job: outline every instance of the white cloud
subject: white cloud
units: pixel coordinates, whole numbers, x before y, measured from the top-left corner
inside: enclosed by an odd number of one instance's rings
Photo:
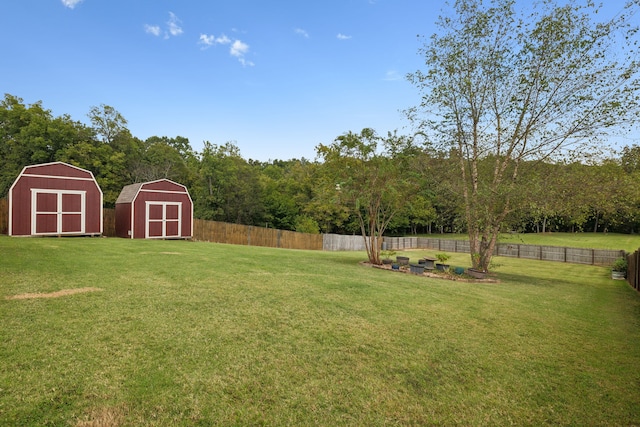
[[[391,70],[386,72],[384,80],[387,81],[394,81],[401,80],[403,77],[395,70]]]
[[[247,53],[249,49],[249,45],[246,44],[239,40],[235,40],[232,45],[230,51],[231,55],[237,57],[242,57]]]
[[[169,33],[173,36],[177,36],[183,33],[183,31],[180,25],[181,23],[180,19],[172,12],[169,12],[170,16],[170,18],[167,22],[168,29]]]
[[[214,45],[219,44],[225,45],[231,43],[231,39],[230,39],[224,34],[218,37],[213,35],[201,34],[199,38],[198,44],[204,45],[204,49]]]
[[[352,38],[352,36],[345,35],[340,33],[338,33],[336,37],[340,40],[347,40]]]
[[[161,30],[159,26],[154,26],[146,24],[145,25],[145,32],[149,34],[151,34],[155,36],[160,36],[161,34]]]
[[[299,28],[295,28],[294,31],[297,34],[302,36],[306,38],[309,38],[309,36],[308,32],[303,29]]]
[[[82,2],[82,0],[61,0],[62,4],[66,7],[72,9],[74,9],[76,5]]]
[[[254,63],[245,59],[245,55],[249,52],[249,45],[239,40],[235,40],[231,46],[230,50],[230,54],[238,59],[240,63],[244,66],[254,66]]]
[[[239,62],[244,66],[249,66],[253,67],[255,64],[251,61],[249,61],[243,58],[239,58]]]
[[[159,25],[153,25],[145,24],[144,28],[146,33],[151,34],[155,36],[159,36],[164,33],[164,40],[172,36],[177,36],[182,34],[183,30],[181,26],[182,21],[172,12],[169,12],[169,19],[166,23],[166,29],[163,33],[163,31]],[[78,0],[65,0],[68,1],[80,1]]]
[[[239,62],[244,66],[255,66],[253,62],[246,59],[245,56],[249,51],[249,45],[237,39],[233,41],[224,34],[218,37],[214,36],[215,35],[200,34],[198,44],[203,45],[203,50],[216,45],[230,45],[230,49],[229,51],[230,55],[238,59]]]

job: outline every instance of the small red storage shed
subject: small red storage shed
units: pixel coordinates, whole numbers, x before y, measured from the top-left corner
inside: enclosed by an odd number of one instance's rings
[[[9,190],[9,236],[82,235],[101,235],[103,230],[103,194],[93,175],[90,171],[62,162],[25,166]]]
[[[166,179],[133,184],[124,187],[116,202],[115,210],[116,220],[115,227],[117,236],[127,238],[158,238],[162,239],[191,238],[193,234],[193,203],[186,187]]]

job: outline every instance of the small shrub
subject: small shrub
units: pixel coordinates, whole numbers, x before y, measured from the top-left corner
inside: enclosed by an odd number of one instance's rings
[[[392,250],[383,250],[382,249],[381,254],[385,259],[389,259],[396,254],[396,251]]]
[[[448,254],[444,253],[440,253],[436,254],[436,257],[440,263],[445,263],[450,257]]]
[[[612,270],[615,271],[622,272],[626,272],[628,267],[626,257],[621,257],[616,260],[612,265]]]

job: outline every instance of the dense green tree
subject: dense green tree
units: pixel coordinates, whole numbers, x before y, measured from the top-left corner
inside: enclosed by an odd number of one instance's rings
[[[264,225],[264,208],[257,169],[251,166],[246,160],[241,157],[239,148],[233,143],[229,142],[220,146],[206,142],[200,156],[198,176],[198,181],[193,184],[194,210],[199,218],[251,225]]]
[[[103,143],[112,144],[117,135],[127,130],[127,120],[114,108],[104,104],[99,105],[101,106],[92,106],[88,114],[89,119],[96,134],[101,140]]]
[[[117,198],[123,186],[127,184],[125,180],[126,175],[125,170],[126,161],[125,156],[122,152],[117,152],[109,145],[98,142],[93,140],[79,142],[68,146],[59,153],[58,160],[89,170],[93,173],[103,193],[104,202],[106,207],[114,207]]]
[[[622,150],[620,159],[620,163],[624,171],[628,173],[640,172],[640,146],[633,144],[635,145],[629,146],[625,146]]]
[[[176,139],[155,137],[147,138],[137,149],[135,154],[136,158],[130,165],[130,172],[134,182],[139,182],[150,181],[160,179],[169,179],[188,186],[192,181],[193,169],[197,169],[197,161],[195,153],[189,148],[185,150],[183,146],[185,138],[178,137],[177,140],[183,141],[178,144],[175,143]],[[188,139],[186,143],[188,147]]]
[[[40,101],[27,106],[22,99],[5,93],[4,99],[0,103],[0,197],[6,197],[9,188],[23,167],[31,164],[51,162],[58,160],[62,152],[70,146],[81,141],[89,140],[92,136],[91,131],[78,122],[73,122],[69,116],[53,117],[50,110],[44,109]]]
[[[581,165],[582,172],[580,183],[583,193],[583,199],[589,210],[589,217],[591,224],[591,232],[614,230],[625,222],[625,218],[631,216],[633,211],[637,208],[637,199],[634,194],[637,183],[632,181],[631,176],[623,172],[622,166],[613,160],[609,160],[597,165]]]
[[[313,185],[312,178],[316,165],[304,159],[280,160],[275,160],[265,163],[253,162],[259,170],[265,213],[265,222],[271,227],[289,230],[295,230],[302,224],[308,225],[315,222],[312,217],[303,212],[311,199]]]
[[[265,219],[266,225],[275,228],[289,230],[294,230],[298,216],[300,212],[300,207],[296,202],[296,195],[299,190],[298,182],[289,173],[291,162],[275,161],[260,167],[260,180],[262,191],[265,210]]]
[[[366,128],[357,134],[349,132],[336,138],[331,145],[318,145],[317,152],[324,162],[324,170],[328,179],[325,183],[328,187],[323,195],[330,194],[330,201],[348,208],[357,219],[360,231],[363,238],[369,261],[374,264],[382,264],[380,256],[382,237],[390,222],[410,200],[410,190],[415,188],[403,173],[405,164],[400,157],[393,157],[393,154],[403,151],[402,147],[412,144],[410,139],[391,134],[386,138],[380,138],[372,129]],[[381,142],[386,152],[377,151]]]
[[[458,163],[458,183],[462,185],[464,216],[470,240],[473,267],[484,271],[488,269],[498,236],[509,214],[523,203],[526,189],[520,179],[521,169],[526,163],[561,155],[580,141],[593,141],[606,134],[606,130],[633,122],[638,116],[638,72],[636,28],[629,28],[630,17],[639,7],[633,2],[611,21],[596,24],[592,19],[598,8],[589,2],[584,5],[571,1],[562,5],[549,1],[533,3],[530,10],[523,6],[517,9],[513,0],[495,0],[485,3],[480,0],[457,0],[452,15],[441,17],[437,23],[438,30],[420,50],[427,70],[414,72],[409,77],[423,95],[420,106],[410,109],[408,114],[420,131],[426,133],[441,147],[448,148]],[[622,30],[627,38],[618,37]],[[485,161],[491,159],[491,168]]]

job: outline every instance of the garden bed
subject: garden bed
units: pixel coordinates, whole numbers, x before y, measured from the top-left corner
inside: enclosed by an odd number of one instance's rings
[[[478,283],[500,283],[499,279],[492,277],[488,277],[484,279],[476,279],[465,274],[457,275],[450,271],[438,271],[440,270],[425,271],[421,274],[411,273],[409,266],[402,266],[398,269],[394,270],[391,264],[376,265],[366,261],[360,263],[365,266],[386,270],[396,273],[402,273],[431,278],[463,282]]]

